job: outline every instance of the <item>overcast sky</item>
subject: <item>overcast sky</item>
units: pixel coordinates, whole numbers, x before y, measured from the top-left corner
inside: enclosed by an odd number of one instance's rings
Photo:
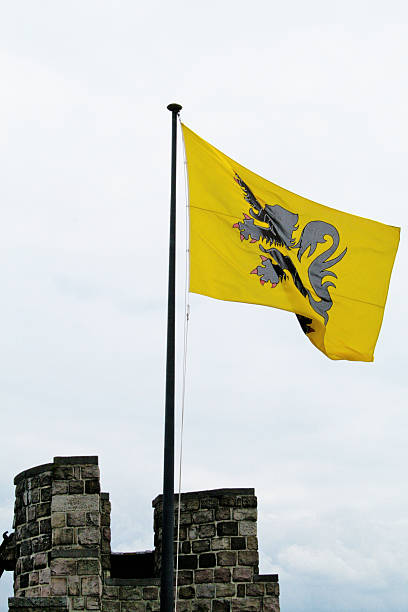
[[[402,1],[260,1],[152,2],[92,0],[2,1],[0,24],[0,204],[0,403],[1,407],[0,528],[12,530],[14,475],[25,468],[51,461],[55,455],[99,454],[103,490],[111,492],[114,551],[153,548],[151,499],[161,492],[170,166],[170,115],[165,106],[174,101],[183,104],[182,119],[188,126],[231,157],[270,180],[315,201],[403,228],[374,364],[330,361],[310,344],[291,313],[191,295],[183,475],[183,490],[254,486],[258,495],[261,572],[280,573],[282,612],[400,612],[408,610],[408,501],[406,474],[408,459],[406,281],[407,164],[408,160],[407,3]],[[185,203],[183,167],[180,147],[178,206],[178,381],[181,369],[185,255]],[[0,584],[0,611],[6,612],[12,577],[3,575]]]

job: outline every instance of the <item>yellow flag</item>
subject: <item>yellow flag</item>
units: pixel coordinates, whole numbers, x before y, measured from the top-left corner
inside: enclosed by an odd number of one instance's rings
[[[303,330],[313,344],[331,359],[373,361],[374,349],[381,326],[391,273],[399,241],[399,228],[335,210],[297,195],[264,179],[223,154],[183,125],[188,170],[190,213],[190,291],[218,299],[266,305],[290,311],[296,314]]]

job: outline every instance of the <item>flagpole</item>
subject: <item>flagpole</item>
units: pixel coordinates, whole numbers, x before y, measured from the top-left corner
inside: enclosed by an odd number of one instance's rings
[[[182,106],[173,102],[166,107],[172,114],[171,184],[170,215],[169,264],[168,289],[167,353],[166,372],[165,428],[164,441],[163,494],[161,579],[160,602],[160,612],[172,612],[174,607],[174,407],[175,385],[175,267],[176,223],[176,164],[177,142],[177,118]]]

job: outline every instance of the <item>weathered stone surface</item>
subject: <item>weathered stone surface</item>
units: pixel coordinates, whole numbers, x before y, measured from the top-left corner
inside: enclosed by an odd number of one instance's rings
[[[205,583],[209,583],[213,581],[213,570],[211,569],[200,569],[195,571],[195,582],[198,584]]]
[[[280,612],[279,600],[277,598],[273,597],[264,597],[263,602],[263,611],[266,612]]]
[[[210,550],[210,543],[209,539],[204,539],[206,540],[197,540],[192,543],[192,549],[194,553],[197,553],[206,552]]]
[[[199,526],[199,531],[198,529],[199,537],[203,539],[213,537],[215,534],[215,525],[213,524],[204,524]]]
[[[95,527],[87,527],[83,528],[78,528],[78,543],[82,545],[87,545],[98,544],[100,541],[100,530]]]
[[[141,587],[133,586],[121,586],[119,590],[119,599],[122,600],[140,600],[142,597],[142,591]]]
[[[57,495],[63,495],[68,493],[68,482],[64,480],[59,481],[55,479],[52,483],[52,496]]]
[[[99,511],[99,495],[95,494],[91,495],[56,495],[52,497],[51,508],[53,512],[91,511]]]
[[[32,586],[37,586],[39,583],[39,572],[37,571],[33,572],[31,572],[29,576],[29,585]]]
[[[250,550],[258,550],[258,538],[255,536],[248,536],[247,539],[247,549]]]
[[[79,596],[80,594],[80,580],[79,576],[74,575],[72,576],[68,576],[67,579],[67,587],[68,595],[71,596]]]
[[[85,514],[87,514],[83,511],[77,511],[73,512],[67,512],[66,516],[67,526],[85,526],[86,524],[86,518]]]
[[[84,610],[85,606],[85,598],[83,597],[73,597],[71,601],[72,601],[72,608],[75,610]]]
[[[230,601],[226,600],[214,600],[212,603],[212,612],[229,612],[231,608],[231,605]]]
[[[218,553],[217,554],[217,565],[222,566],[232,566],[236,565],[237,555],[238,554],[234,551],[222,551]]]
[[[88,494],[92,494],[99,493],[100,491],[100,484],[99,479],[91,479],[89,480],[85,480],[85,493]]]
[[[100,608],[100,598],[96,596],[87,596],[86,599],[86,609],[89,610],[99,610]]]
[[[179,558],[179,569],[196,569],[198,566],[198,560],[197,555],[180,555]]]
[[[144,587],[143,590],[142,594],[143,600],[154,600],[158,599],[158,593],[159,595],[158,587],[154,586],[147,586],[149,587]]]
[[[183,570],[178,572],[178,578],[177,576],[179,586],[189,585],[193,583],[193,571],[189,570]]]
[[[200,510],[202,511],[194,512],[192,517],[195,524],[199,524],[208,523],[212,522],[214,519],[214,514],[213,510]]]
[[[252,597],[259,597],[264,595],[264,584],[262,583],[256,583],[254,584],[247,584],[246,587],[246,595]]]
[[[279,584],[277,583],[266,583],[265,586],[265,591],[266,595],[275,595],[277,598],[279,595]]]
[[[201,599],[199,600],[192,600],[191,603],[191,611],[194,612],[210,612],[211,610],[211,600]]]
[[[88,576],[81,579],[81,591],[82,595],[100,595],[101,591],[101,582],[98,576]]]
[[[68,594],[67,593],[67,579],[62,577],[51,577],[51,591],[52,595],[56,596],[60,596]]]
[[[250,582],[252,581],[253,573],[253,569],[248,567],[235,567],[237,568],[233,568],[233,581],[236,582]]]
[[[219,567],[214,570],[214,582],[217,583],[227,583],[231,581],[231,570],[227,567]]]
[[[241,599],[232,599],[232,612],[261,612],[261,606],[262,602],[261,598],[255,598],[251,599],[247,598]]]
[[[233,510],[233,519],[237,521],[257,521],[257,509],[255,508],[238,508]]]
[[[83,494],[84,492],[84,481],[80,480],[73,480],[68,482],[68,493],[71,494]]]
[[[243,496],[242,499],[242,507],[257,507],[257,500],[256,496]]]
[[[105,612],[120,612],[120,607],[121,603],[120,601],[116,601],[103,599],[102,602],[102,611]]]
[[[85,466],[81,466],[81,478],[84,479],[99,479],[100,475],[99,465],[87,465]]]
[[[42,584],[51,584],[51,572],[50,568],[44,568],[39,571],[39,583]]]
[[[220,507],[215,510],[215,517],[216,521],[229,521],[231,518],[231,509],[228,507]]]
[[[110,586],[104,585],[103,587],[102,594],[102,598],[104,599],[108,599],[117,600],[119,597],[119,587],[115,586]]]
[[[219,504],[219,500],[215,497],[205,497],[200,499],[200,508],[203,509],[210,509],[217,508]]]
[[[51,515],[51,527],[54,528],[58,528],[65,527],[66,525],[66,513],[62,512],[53,512]]]
[[[239,551],[238,554],[238,561],[239,565],[248,566],[257,566],[259,562],[259,556],[257,551]]]
[[[214,598],[215,594],[215,585],[210,583],[203,583],[205,584],[200,584],[196,585],[196,596],[199,598],[205,598],[210,599]]]
[[[226,537],[215,537],[211,539],[211,544],[212,550],[228,550],[230,547],[230,538]]]
[[[220,536],[237,536],[238,534],[238,525],[236,522],[232,521],[226,521],[222,522],[217,523],[217,535]]]
[[[121,612],[145,612],[146,608],[146,604],[142,602],[132,601],[125,601],[121,603]]]
[[[239,534],[242,536],[256,536],[257,534],[257,526],[256,522],[242,521],[238,523],[239,527]]]
[[[52,534],[52,542],[54,546],[66,545],[73,544],[74,540],[73,533],[73,528],[54,528]]]
[[[86,515],[86,520],[85,524],[88,526],[99,526],[100,524],[103,526],[110,526],[110,515],[106,513],[101,514],[98,512],[87,512]]]
[[[78,575],[95,575],[99,574],[100,570],[100,563],[98,559],[81,559],[76,563],[78,563],[77,570]]]
[[[182,599],[191,599],[195,597],[195,587],[193,586],[183,586],[179,588],[179,598]]]
[[[36,517],[38,518],[45,517],[49,517],[51,513],[51,503],[49,502],[45,502],[38,504],[36,507]]]
[[[74,478],[73,466],[69,466],[57,465],[59,466],[54,466],[53,473],[53,479],[56,480],[69,480]]]
[[[233,583],[230,583],[226,584],[217,584],[216,587],[216,597],[218,598],[229,597],[234,597],[236,593],[236,585]]]
[[[51,572],[51,576],[58,576],[73,575],[77,573],[76,570],[77,569],[75,560],[67,559],[52,559],[50,564]]]
[[[190,612],[191,608],[191,604],[192,604],[191,600],[182,600],[178,599],[177,601],[176,608],[177,612]]]
[[[49,486],[50,487],[45,487],[41,489],[41,502],[49,502],[51,499],[51,487]]]

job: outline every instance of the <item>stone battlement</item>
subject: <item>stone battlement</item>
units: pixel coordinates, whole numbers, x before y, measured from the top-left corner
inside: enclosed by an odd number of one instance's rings
[[[4,569],[14,569],[14,597],[9,599],[9,612],[54,612],[92,610],[107,612],[154,612],[160,609],[160,591],[162,496],[156,497],[152,503],[154,510],[154,550],[131,553],[112,553],[111,545],[109,493],[100,493],[100,477],[97,456],[84,457],[56,457],[53,462],[26,470],[15,477],[16,492],[14,532],[4,546]],[[221,489],[185,493],[181,494],[177,584],[177,610],[181,612],[279,612],[279,587],[277,574],[259,575],[257,528],[257,499],[253,488],[240,489]],[[175,542],[177,537],[178,496],[175,496]]]

